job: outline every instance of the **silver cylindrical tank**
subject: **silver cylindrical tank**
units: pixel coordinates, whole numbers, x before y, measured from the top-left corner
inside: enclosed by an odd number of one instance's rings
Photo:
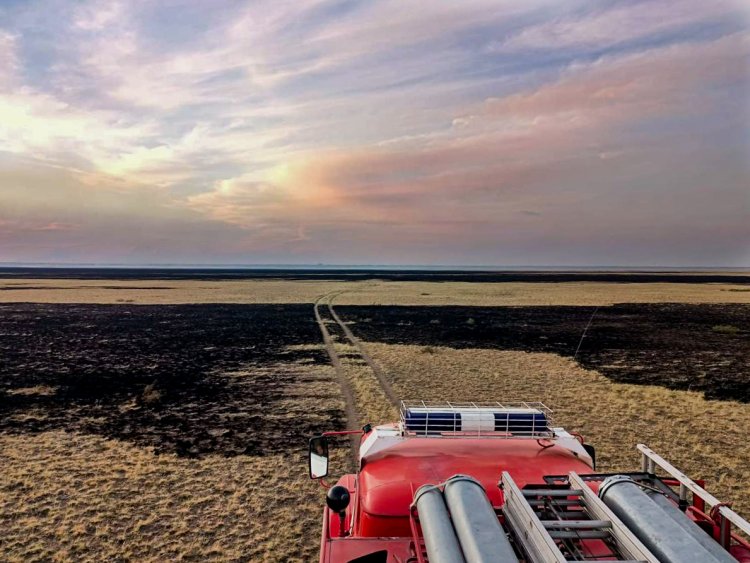
[[[518,559],[481,484],[471,477],[463,475],[455,475],[447,481],[444,488],[444,496],[465,558],[468,563],[518,563]]]
[[[737,560],[728,553],[725,549],[694,522],[689,518],[672,502],[662,494],[652,491],[645,491],[645,493],[671,518],[687,532],[691,534],[705,548],[719,561],[727,563],[736,563]]]
[[[657,558],[662,563],[721,563],[728,560],[719,558],[706,549],[699,541],[672,518],[634,481],[629,476],[615,475],[604,480],[599,490],[599,496],[604,502]]]
[[[417,509],[428,558],[431,563],[461,563],[465,562],[459,542],[455,532],[441,491],[433,485],[425,485],[416,491],[414,499]]]

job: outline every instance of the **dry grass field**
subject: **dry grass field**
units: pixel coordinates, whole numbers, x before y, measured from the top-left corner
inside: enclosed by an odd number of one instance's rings
[[[316,549],[313,530],[319,529],[319,511],[311,509],[319,500],[319,493],[309,485],[304,458],[299,451],[262,457],[240,456],[228,459],[218,456],[193,461],[167,454],[156,455],[151,451],[101,437],[61,432],[48,432],[30,436],[0,435],[0,462],[3,466],[0,500],[0,524],[3,538],[0,542],[0,558],[4,561],[92,561],[250,561],[311,560]]]
[[[308,479],[304,437],[289,435],[289,450],[255,455],[226,456],[219,453],[194,458],[155,452],[153,447],[136,446],[124,441],[79,432],[49,431],[38,433],[0,433],[0,557],[2,561],[98,562],[103,561],[311,561],[318,551],[322,489]],[[283,400],[266,416],[282,431],[295,418],[344,409],[329,366],[298,364],[272,366],[278,372],[293,370],[300,383],[287,388]],[[346,451],[340,450],[334,463],[347,468]],[[322,429],[332,423],[323,415],[314,424]]]
[[[46,280],[0,280],[0,302],[5,302],[0,332],[12,341],[0,358],[0,561],[311,561],[317,558],[323,490],[307,478],[305,440],[309,432],[342,427],[344,407],[339,378],[350,384],[359,423],[392,420],[396,413],[372,369],[333,318],[324,318],[341,365],[339,374],[329,362],[313,316],[312,304],[321,296],[336,291],[335,305],[462,305],[471,306],[608,305],[612,303],[733,303],[742,308],[750,304],[747,284],[507,283],[241,280],[236,282]],[[702,393],[619,383],[556,353],[466,346],[427,345],[368,339],[362,344],[398,396],[417,399],[494,400],[501,398],[542,400],[555,410],[556,423],[581,433],[596,446],[601,471],[638,468],[635,443],[645,442],[689,473],[706,478],[711,489],[746,513],[750,510],[750,454],[744,437],[750,424],[750,403],[706,400]],[[342,307],[339,314],[357,336],[369,334],[353,307]],[[333,462],[338,474],[350,468],[349,450],[343,442]],[[160,305],[198,302],[236,304],[195,309]],[[744,343],[748,326],[725,336]],[[84,392],[101,377],[103,384],[89,397]],[[80,305],[26,305],[22,303],[76,303]]]
[[[489,306],[574,305],[588,306],[607,305],[617,303],[733,303],[750,304],[750,286],[737,283],[693,283],[529,282],[489,283],[478,282],[366,281],[323,281],[268,279],[232,281],[178,280],[128,280],[20,279],[0,280],[0,302],[135,304],[179,304],[202,303],[272,304],[313,303],[319,296],[333,292],[343,292],[336,299],[337,305],[444,305]]]
[[[637,470],[640,459],[635,449],[636,443],[646,443],[689,474],[706,478],[709,486],[720,498],[733,499],[738,509],[747,513],[750,508],[750,453],[747,442],[747,430],[750,426],[750,404],[722,401],[706,401],[700,393],[668,390],[661,387],[615,383],[595,372],[583,369],[571,360],[552,354],[472,349],[457,350],[449,348],[394,345],[367,343],[368,348],[392,376],[394,385],[405,398],[436,400],[453,397],[457,400],[495,400],[499,397],[523,400],[536,397],[553,409],[555,422],[569,430],[582,433],[597,449],[598,469],[604,471]]]

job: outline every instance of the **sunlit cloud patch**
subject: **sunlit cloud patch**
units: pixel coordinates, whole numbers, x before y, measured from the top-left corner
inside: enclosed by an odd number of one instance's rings
[[[0,261],[219,263],[326,263],[750,266],[750,189],[749,172],[750,26],[748,9],[740,2],[657,1],[553,2],[494,1],[407,3],[399,1],[203,2],[196,0],[75,2],[40,1],[0,3]]]

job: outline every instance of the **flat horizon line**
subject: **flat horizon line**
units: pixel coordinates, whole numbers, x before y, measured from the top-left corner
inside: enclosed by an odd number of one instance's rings
[[[251,264],[151,263],[67,263],[45,262],[0,262],[0,269],[110,269],[147,270],[248,270],[348,270],[447,271],[445,270],[474,272],[531,271],[571,272],[575,271],[628,272],[649,272],[672,271],[684,272],[717,271],[750,271],[750,267],[740,266],[677,266],[673,265],[655,266],[631,265],[541,265],[537,264],[513,265],[419,264],[331,264],[321,263],[289,264],[279,263]]]

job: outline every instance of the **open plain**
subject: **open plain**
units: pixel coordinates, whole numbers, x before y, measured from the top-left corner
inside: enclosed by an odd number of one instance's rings
[[[396,416],[394,399],[542,400],[555,410],[556,422],[582,434],[596,446],[601,471],[635,468],[635,443],[645,442],[690,474],[707,479],[709,488],[747,514],[750,509],[750,455],[744,438],[750,422],[750,281],[746,275],[570,275],[428,277],[382,273],[251,276],[127,275],[98,272],[82,275],[0,275],[0,559],[10,561],[309,561],[317,558],[323,490],[307,479],[306,437],[319,431],[387,421]],[[344,442],[334,461],[339,474],[352,467]]]

